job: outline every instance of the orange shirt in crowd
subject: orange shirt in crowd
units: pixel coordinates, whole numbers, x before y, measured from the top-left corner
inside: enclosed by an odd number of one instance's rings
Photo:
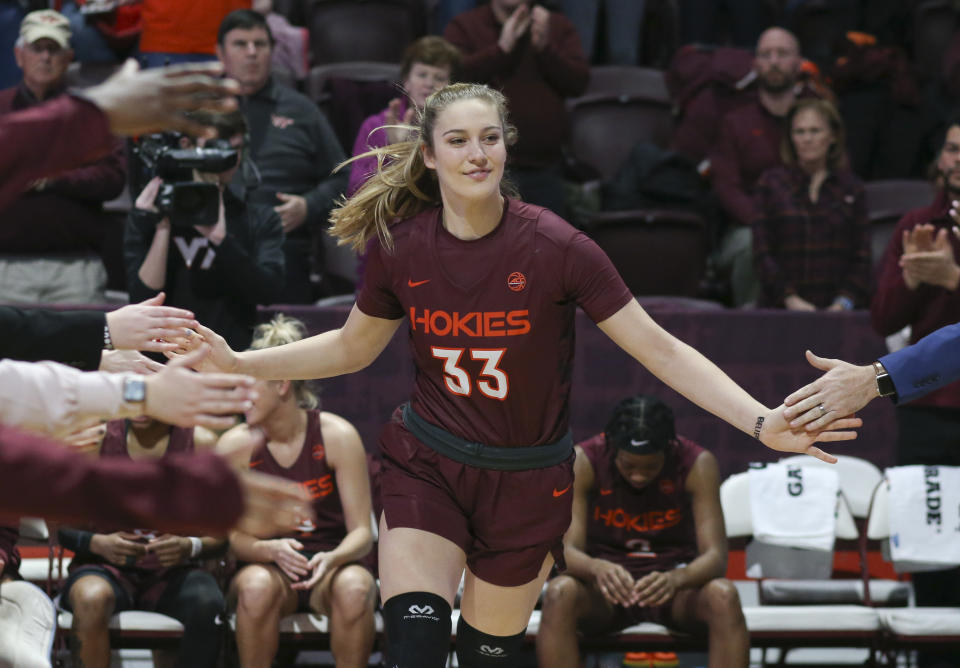
[[[142,20],[143,28],[140,40],[140,51],[145,52],[184,53],[199,53],[214,54],[218,29],[221,22],[226,15],[234,10],[251,8],[251,0],[148,0],[144,0],[142,7]]]

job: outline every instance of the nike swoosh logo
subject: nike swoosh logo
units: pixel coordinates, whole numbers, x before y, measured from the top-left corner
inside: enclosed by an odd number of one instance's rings
[[[630,445],[636,447],[641,447],[647,445],[649,442],[649,440],[645,440],[639,441],[632,439],[631,438]]]
[[[559,497],[566,493],[570,488],[572,484],[572,483],[566,487],[562,490],[558,491],[555,487],[553,491],[553,496],[555,497]]]
[[[408,279],[408,287],[412,287],[411,288],[420,286],[430,282],[431,279],[427,279],[419,281],[413,281],[412,279]]]
[[[599,493],[600,493],[601,496],[607,496],[611,494],[612,494],[612,489],[601,489]]]

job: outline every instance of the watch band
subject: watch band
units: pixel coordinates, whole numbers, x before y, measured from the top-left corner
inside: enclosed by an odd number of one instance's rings
[[[883,366],[878,360],[872,363],[876,373],[876,385],[878,396],[883,397],[890,397],[896,395],[896,389],[891,377]]]
[[[111,351],[115,349],[112,340],[109,328],[109,324],[105,322],[104,326],[103,339],[104,340],[103,347],[105,349]]]

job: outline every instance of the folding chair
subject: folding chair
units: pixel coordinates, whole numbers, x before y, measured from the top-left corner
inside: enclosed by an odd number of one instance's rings
[[[743,610],[751,637],[751,646],[764,648],[781,647],[781,662],[790,649],[798,647],[863,647],[872,650],[877,645],[880,626],[878,613],[872,608],[859,605],[762,605],[744,606]],[[721,484],[720,493],[728,538],[750,539],[754,532],[750,507],[750,487],[749,474],[745,472],[731,476]],[[838,496],[836,537],[846,539],[856,539],[857,529],[843,496]],[[766,666],[766,651],[762,659]]]
[[[881,626],[885,633],[882,646],[886,650],[895,651],[933,646],[948,646],[957,647],[960,643],[960,608],[946,607],[907,607],[903,608],[878,609]],[[876,489],[870,511],[867,529],[868,538],[875,540],[887,540],[890,535],[890,513],[889,484],[884,480]]]
[[[850,603],[881,606],[906,606],[912,598],[912,588],[909,583],[896,580],[870,578],[868,558],[869,540],[866,529],[872,498],[877,487],[882,481],[882,473],[874,464],[862,458],[840,455],[836,464],[830,464],[806,455],[799,455],[781,459],[780,463],[798,465],[806,467],[830,467],[837,471],[842,495],[857,526],[857,550],[859,554],[859,579],[845,579],[822,581],[814,593],[804,581],[765,581],[761,583],[761,600],[771,603]],[[812,598],[817,592],[824,598],[818,601]]]

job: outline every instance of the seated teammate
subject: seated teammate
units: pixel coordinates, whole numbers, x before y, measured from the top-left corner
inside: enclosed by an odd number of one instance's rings
[[[223,551],[226,542],[222,539],[180,536],[134,527],[98,527],[92,531],[64,527],[59,530],[60,543],[75,553],[61,597],[61,607],[74,612],[69,641],[74,664],[92,668],[106,668],[110,662],[109,620],[114,613],[131,609],[154,611],[176,618],[184,625],[184,634],[180,644],[176,665],[185,668],[214,667],[218,660],[222,635],[217,619],[226,608],[222,592],[212,574],[201,568],[198,559]],[[216,435],[202,427],[191,428],[173,427],[149,418],[109,421],[100,449],[100,457],[123,457],[135,459],[160,459],[170,455],[214,448]]]
[[[642,395],[619,402],[604,432],[576,446],[573,518],[564,540],[567,571],[549,582],[543,600],[541,624],[537,637],[538,665],[551,668],[579,667],[577,632],[587,635],[610,633],[642,622],[652,622],[693,633],[708,631],[711,668],[748,666],[749,639],[737,592],[732,583],[722,577],[726,570],[727,546],[719,494],[719,474],[715,456],[689,440],[675,435],[672,411],[657,398]]]
[[[278,647],[280,618],[300,610],[329,616],[330,647],[339,668],[366,667],[374,639],[375,581],[369,570],[357,563],[372,547],[370,489],[364,448],[356,429],[343,418],[317,409],[317,398],[303,381],[258,381],[254,384],[258,397],[246,415],[246,424],[236,426],[221,437],[219,448],[234,448],[238,442],[253,438],[262,441],[249,460],[249,468],[299,482],[312,498],[316,520],[304,522],[296,534],[265,541],[239,531],[231,534],[231,545],[242,567],[229,588],[228,601],[236,610],[236,639],[241,666],[269,667]],[[280,316],[256,329],[252,349],[272,347],[301,339],[305,331],[301,322]]]

